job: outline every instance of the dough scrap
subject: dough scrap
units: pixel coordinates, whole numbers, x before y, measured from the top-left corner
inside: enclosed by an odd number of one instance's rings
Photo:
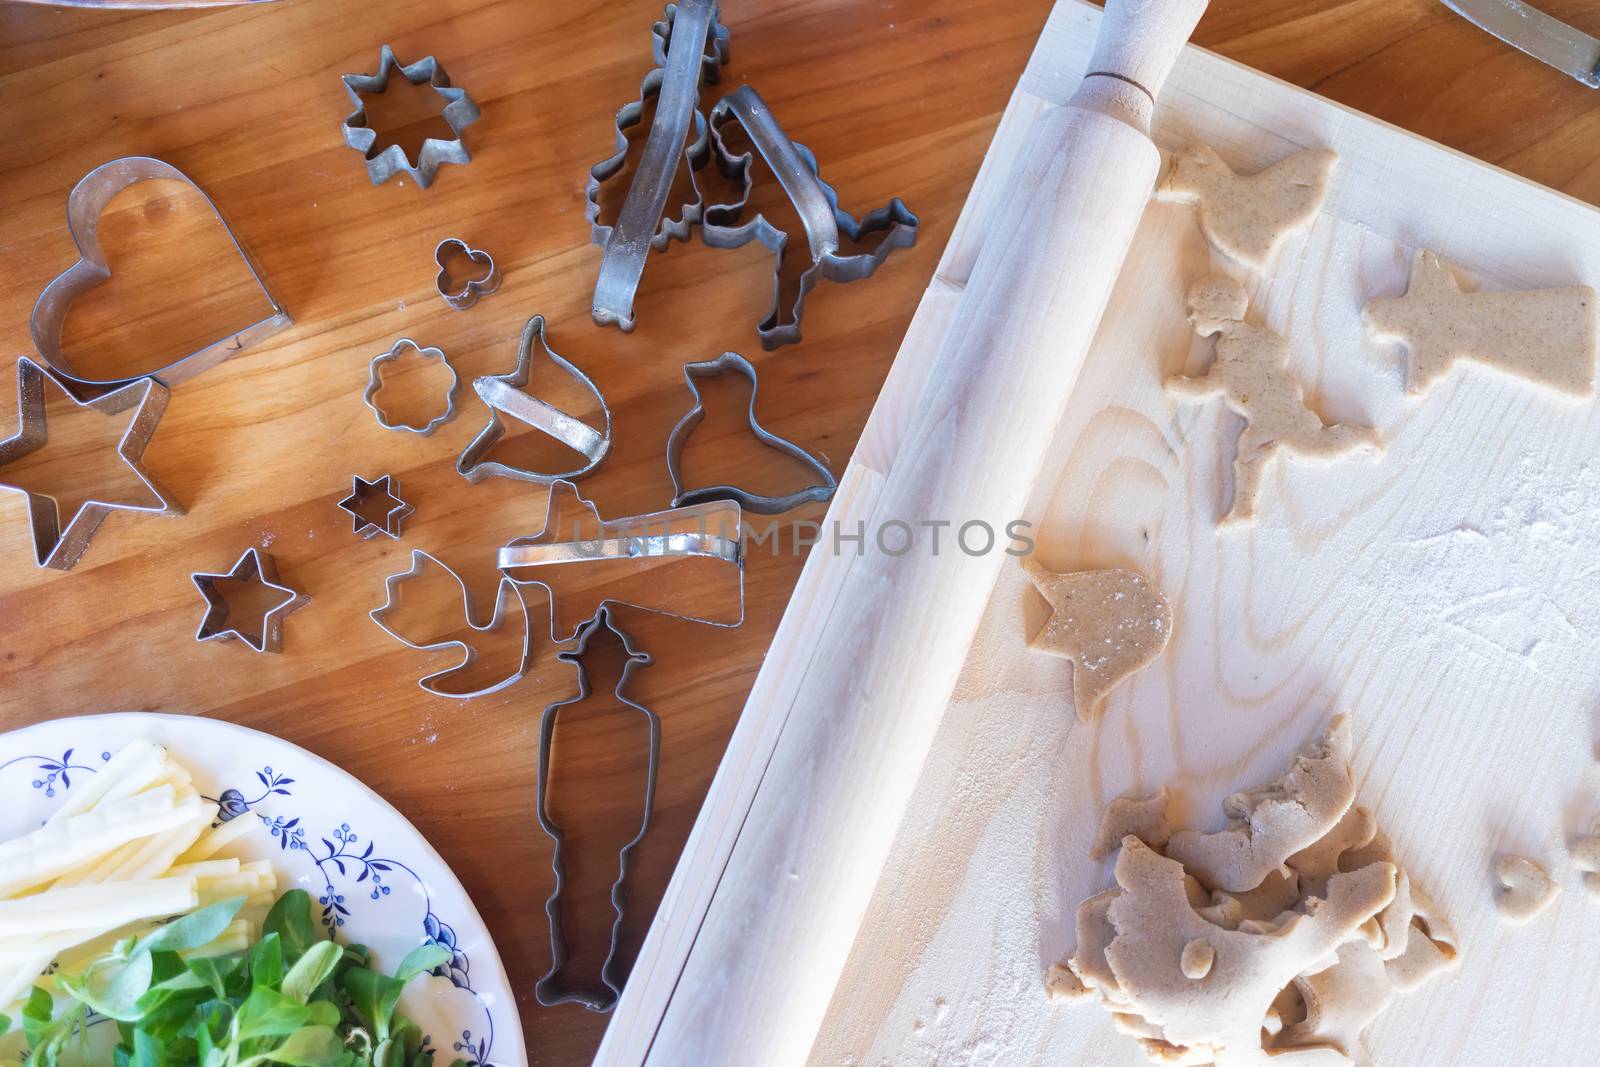
[[[1052,1002],[1080,1002],[1093,998],[1093,993],[1066,964],[1053,964],[1047,969],[1045,985],[1047,997]]]
[[[1284,1029],[1273,1047],[1332,1046],[1358,1064],[1370,1064],[1370,1059],[1361,1043],[1361,1034],[1392,1002],[1394,991],[1385,969],[1385,964],[1371,948],[1357,940],[1339,946],[1335,965],[1313,974],[1298,976],[1293,980],[1306,1005],[1305,1020]]]
[[[1459,945],[1453,931],[1437,906],[1419,887],[1412,885],[1410,889],[1413,911],[1408,939],[1401,954],[1385,962],[1386,972],[1398,992],[1412,992],[1438,974],[1454,968],[1459,962]]]
[[[1217,336],[1212,364],[1201,377],[1176,375],[1166,380],[1166,389],[1183,401],[1196,402],[1220,396],[1228,408],[1247,421],[1237,440],[1232,503],[1223,522],[1242,522],[1252,520],[1262,476],[1267,464],[1283,449],[1304,459],[1327,462],[1358,452],[1374,455],[1382,452],[1382,441],[1374,428],[1349,424],[1327,424],[1305,404],[1303,387],[1287,370],[1289,351],[1284,339],[1272,331],[1243,321],[1244,289],[1236,280],[1213,274],[1192,285],[1187,296],[1191,322],[1201,336]]]
[[[1496,877],[1500,887],[1496,901],[1503,918],[1512,924],[1521,924],[1529,921],[1548,907],[1559,894],[1560,887],[1543,868],[1524,857],[1509,855],[1500,858],[1496,866]]]
[[[1069,573],[1050,572],[1031,558],[1023,562],[1024,571],[1053,610],[1045,625],[1030,642],[1031,647],[1073,660],[1074,703],[1080,720],[1088,724],[1098,715],[1103,698],[1115,686],[1159,656],[1165,649],[1172,631],[1172,612],[1165,597],[1139,574],[1121,568]]]
[[[1407,291],[1403,297],[1374,299],[1363,308],[1363,320],[1369,334],[1378,339],[1399,342],[1408,351],[1407,392],[1423,394],[1460,361],[1471,361],[1501,370],[1574,397],[1593,396],[1596,354],[1595,290],[1582,286],[1506,292],[1463,292],[1453,274],[1434,253],[1419,248],[1414,257]]]
[[[1264,270],[1285,238],[1308,228],[1322,208],[1337,154],[1324,148],[1300,151],[1253,175],[1238,175],[1209,146],[1197,143],[1175,153],[1169,172],[1156,193],[1159,200],[1198,203],[1201,226],[1212,246],[1232,259],[1257,271]]]
[[[1181,970],[1185,977],[1194,980],[1204,979],[1210,972],[1215,962],[1215,952],[1209,942],[1203,938],[1197,938],[1187,943],[1184,947],[1180,961]]]
[[[1570,847],[1570,853],[1574,866],[1583,873],[1582,882],[1587,893],[1595,899],[1600,899],[1600,831],[1578,839]],[[1600,830],[1600,825],[1595,828]]]
[[[1322,737],[1298,750],[1284,776],[1245,792],[1234,794],[1224,802],[1224,812],[1238,824],[1213,834],[1182,829],[1171,836],[1166,852],[1206,884],[1233,893],[1243,893],[1260,885],[1270,873],[1289,874],[1285,861],[1321,838],[1337,825],[1354,800],[1355,788],[1349,765],[1352,743],[1349,716],[1340,714],[1333,717]]]
[[[1120,847],[1125,836],[1132,834],[1159,851],[1167,845],[1171,832],[1167,811],[1169,795],[1164,785],[1159,791],[1142,799],[1125,797],[1114,799],[1103,816],[1096,839],[1089,852],[1090,858],[1098,861],[1108,858]]]

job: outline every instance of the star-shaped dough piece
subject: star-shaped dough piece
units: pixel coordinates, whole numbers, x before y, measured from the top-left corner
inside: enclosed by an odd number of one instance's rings
[[[1174,154],[1172,165],[1157,194],[1159,200],[1198,203],[1202,229],[1216,250],[1254,271],[1264,270],[1285,238],[1309,227],[1321,209],[1327,193],[1330,174],[1339,156],[1330,150],[1315,149],[1298,152],[1253,175],[1238,175],[1207,145],[1197,143]]]
[[[1422,394],[1461,361],[1474,361],[1578,398],[1593,396],[1596,355],[1596,291],[1586,286],[1503,292],[1463,292],[1451,271],[1430,251],[1419,249],[1414,256],[1407,292],[1403,297],[1374,299],[1363,308],[1363,320],[1369,334],[1378,339],[1400,342],[1408,351],[1407,392]]]
[[[1123,680],[1158,657],[1166,647],[1172,630],[1172,613],[1166,598],[1139,574],[1119,568],[1061,574],[1049,571],[1030,559],[1023,562],[1025,572],[1052,609],[1051,617],[1030,642],[1030,647],[1073,660],[1074,705],[1081,720],[1088,723],[1097,716],[1105,695]]]
[[[399,497],[398,481],[389,475],[385,475],[370,481],[353,475],[351,494],[338,503],[338,507],[351,515],[353,533],[365,540],[381,534],[392,539],[399,539],[403,519],[414,512],[414,508]]]

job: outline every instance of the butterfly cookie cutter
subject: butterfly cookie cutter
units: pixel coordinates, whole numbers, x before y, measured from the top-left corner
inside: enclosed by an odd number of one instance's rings
[[[441,426],[455,417],[460,384],[459,375],[443,351],[435,347],[422,347],[409,338],[401,338],[392,345],[390,349],[375,356],[369,361],[369,382],[363,393],[363,402],[372,411],[381,427],[387,430],[430,436]],[[421,426],[390,420],[384,408],[378,403],[377,396],[383,386],[382,364],[398,359],[408,348],[421,358],[437,360],[450,374],[451,383],[445,395],[445,409]]]
[[[293,320],[268,289],[262,271],[215,204],[194,180],[164,160],[143,156],[129,156],[112,160],[89,171],[70,191],[67,203],[68,230],[80,255],[78,261],[47,284],[31,310],[29,324],[34,346],[41,358],[65,382],[77,400],[99,395],[151,376],[170,388],[238,354],[245,348],[290,326]],[[265,317],[152,371],[119,378],[90,378],[75,370],[62,351],[62,331],[72,303],[85,292],[107,281],[113,274],[98,241],[99,218],[107,205],[123,190],[141,182],[160,179],[182,182],[199,194],[226,233],[269,309]]]
[[[408,65],[400,64],[391,46],[385,43],[381,48],[379,70],[374,74],[344,74],[341,79],[355,108],[341,126],[346,145],[363,153],[369,178],[375,186],[399,174],[408,174],[424,189],[430,186],[442,163],[466,164],[471,159],[461,134],[463,129],[482,117],[478,107],[464,90],[453,87],[442,65],[431,55]],[[392,73],[397,72],[413,85],[430,85],[446,103],[440,114],[454,135],[452,140],[425,138],[414,166],[400,145],[390,144],[380,152],[373,153],[378,134],[369,127],[363,96],[385,93]]]
[[[618,111],[615,119],[613,155],[592,167],[586,189],[586,212],[594,242],[605,248],[594,292],[591,315],[597,325],[615,324],[626,333],[636,324],[633,302],[650,249],[664,250],[673,239],[687,240],[702,211],[699,190],[677,219],[664,216],[681,155],[689,165],[690,176],[709,159],[707,122],[699,107],[699,86],[717,82],[728,57],[728,30],[719,22],[717,0],[687,0],[666,6],[664,18],[652,25],[652,50],[655,66],[642,80],[638,98]],[[647,101],[656,100],[653,122],[624,202],[613,225],[599,223],[601,185],[622,171],[630,148],[626,130],[642,121]]]
[[[626,979],[619,956],[623,935],[627,901],[625,884],[630,868],[632,851],[642,841],[651,825],[661,746],[661,723],[658,714],[626,695],[635,671],[653,662],[613,620],[609,608],[603,607],[577,631],[575,647],[558,653],[558,660],[574,665],[578,673],[579,693],[574,697],[546,705],[541,718],[536,783],[536,814],[541,827],[554,843],[551,862],[555,883],[545,905],[551,944],[551,968],[535,983],[535,998],[543,1007],[576,1002],[592,1012],[608,1012],[616,1005]],[[558,983],[558,975],[571,957],[564,930],[561,898],[566,885],[566,871],[563,857],[564,831],[551,817],[546,802],[556,722],[560,709],[584,702],[593,693],[584,659],[592,640],[605,630],[619,638],[627,658],[613,693],[618,701],[644,716],[648,729],[648,749],[643,812],[638,832],[618,851],[618,873],[609,893],[614,913],[608,951],[599,973],[604,989],[565,988]]]
[[[612,436],[612,415],[603,395],[587,375],[548,346],[544,316],[536,315],[527,321],[520,337],[516,366],[504,375],[478,377],[472,387],[489,410],[489,421],[457,458],[456,471],[473,484],[493,476],[544,485],[581,478],[592,472],[610,451]],[[486,459],[487,455],[506,432],[501,415],[538,430],[582,455],[586,462],[578,468],[560,473],[549,474]],[[526,391],[532,375],[534,342],[551,362],[569,375],[595,399],[604,422],[600,431]]]
[[[775,254],[772,309],[756,329],[764,350],[799,341],[805,298],[822,278],[841,283],[863,279],[873,274],[895,249],[915,245],[921,220],[897,197],[858,220],[840,207],[837,191],[820,177],[818,161],[807,147],[788,138],[767,105],[751,85],[742,85],[718,101],[711,111],[709,123],[713,152],[720,172],[742,186],[739,197],[731,202],[704,205],[702,240],[713,247],[736,248],[757,240]],[[798,292],[786,318],[782,302],[782,269],[790,236],[762,215],[743,221],[752,188],[752,157],[749,152],[734,154],[727,148],[722,132],[728,122],[737,122],[781,185],[800,218],[809,248],[812,264],[800,275]],[[879,232],[883,235],[871,251],[841,255],[842,237],[854,244]]]
[[[196,634],[198,642],[239,640],[258,653],[279,653],[282,649],[282,621],[285,616],[309,603],[309,598],[280,581],[273,556],[251,546],[228,571],[220,573],[193,572],[191,578],[208,606]],[[244,629],[230,620],[230,605],[217,586],[227,581],[238,582],[255,582],[282,595],[280,601],[261,616],[259,628]]]
[[[497,291],[501,283],[501,274],[493,258],[489,253],[473,248],[459,238],[445,238],[435,248],[434,259],[437,270],[435,282],[438,293],[452,309],[465,310],[476,304],[480,297],[492,294]],[[485,277],[467,280],[458,288],[451,288],[448,261],[463,256],[471,263],[486,270]]]
[[[666,463],[674,491],[673,506],[679,507],[716,500],[734,500],[745,510],[765,515],[780,514],[809,501],[828,501],[837,489],[837,480],[824,462],[802,447],[764,428],[756,417],[758,377],[754,366],[739,353],[726,352],[715,360],[684,364],[683,369],[685,381],[694,399],[694,404],[671,431],[666,450]],[[803,489],[781,496],[760,495],[732,485],[717,485],[685,489],[682,474],[683,451],[692,432],[705,418],[705,410],[697,382],[706,378],[717,377],[730,372],[742,374],[750,382],[750,395],[747,413],[749,428],[761,442],[807,466],[818,478],[817,482]]]

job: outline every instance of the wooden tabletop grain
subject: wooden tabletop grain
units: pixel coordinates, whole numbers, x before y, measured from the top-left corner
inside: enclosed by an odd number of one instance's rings
[[[591,326],[587,308],[599,257],[583,215],[586,168],[610,152],[614,110],[637,95],[659,6],[645,0],[534,4],[471,0],[284,0],[197,13],[84,11],[0,2],[0,173],[0,352],[29,353],[28,313],[42,286],[76,257],[63,222],[67,191],[90,167],[123,154],[154,154],[181,167],[215,199],[297,324],[174,391],[146,464],[188,512],[183,518],[114,514],[71,573],[36,569],[21,497],[0,496],[0,730],[58,716],[132,708],[212,715],[278,734],[343,765],[409,816],[457,871],[489,924],[517,988],[532,1063],[587,1063],[606,1021],[577,1007],[539,1008],[531,987],[548,966],[549,843],[533,820],[533,765],[540,710],[575,693],[575,674],[537,634],[528,675],[494,695],[459,701],[422,693],[416,679],[450,658],[406,649],[364,617],[419,547],[459,569],[485,606],[493,590],[495,546],[540,527],[545,491],[501,479],[468,486],[453,463],[485,416],[468,391],[459,417],[431,438],[383,431],[360,402],[370,359],[403,335],[445,349],[464,379],[510,370],[524,319],[546,315],[554,348],[583,368],[607,396],[618,427],[613,452],[582,488],[608,518],[659,510],[672,495],[662,455],[668,431],[691,404],[679,367],[733,348],[759,365],[762,423],[843,467],[1050,5],[1043,0],[759,1],[725,5],[733,52],[722,86],[753,83],[857,214],[899,195],[925,220],[920,240],[864,283],[822,286],[809,301],[802,344],[762,354],[753,330],[771,302],[772,260],[763,250],[678,245],[648,264],[633,335]],[[1600,203],[1600,115],[1591,92],[1496,42],[1431,0],[1214,0],[1197,43],[1578,197]],[[630,693],[663,717],[663,755],[653,823],[630,876],[625,953],[636,952],[804,560],[792,528],[750,557],[743,627],[718,629],[622,610],[621,621],[654,659]],[[148,370],[245,321],[253,308],[220,232],[180,190],[124,193],[108,215],[103,237],[118,276],[81,302],[67,326],[67,350],[81,370]],[[593,665],[596,692],[560,740],[552,799],[574,842],[567,916],[577,981],[593,974],[604,951],[616,849],[638,827],[643,756],[638,722],[609,698],[620,655],[599,649]],[[408,180],[374,187],[337,127],[350,108],[338,75],[373,71],[385,41],[406,60],[434,53],[484,110],[467,135],[473,162],[444,168],[427,191]],[[287,621],[281,656],[193,640],[203,606],[187,574],[225,568],[251,544],[273,553],[283,579],[313,599]],[[697,476],[779,491],[802,475],[747,436],[735,383],[718,383],[687,459]],[[71,500],[128,490],[101,427],[51,405],[53,450],[4,475]],[[492,252],[506,276],[502,291],[462,314],[433,293],[432,246],[452,234]],[[400,541],[356,539],[337,505],[354,475],[395,474],[415,511]],[[438,129],[427,99],[403,92],[372,107],[374,126],[410,148]],[[518,653],[517,620],[484,643],[481,670],[502,675]],[[1600,11],[1580,0],[1546,0],[1549,12],[1600,33]],[[397,404],[425,406],[438,382],[417,371],[395,383]],[[783,522],[821,518],[813,504]]]

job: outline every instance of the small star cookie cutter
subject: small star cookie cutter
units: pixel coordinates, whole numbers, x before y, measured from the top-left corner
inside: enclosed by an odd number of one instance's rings
[[[615,624],[607,607],[603,607],[578,630],[574,648],[560,652],[556,658],[578,669],[579,695],[546,705],[541,718],[536,785],[536,814],[541,827],[554,843],[551,864],[556,882],[545,904],[551,943],[551,964],[548,972],[535,983],[535,998],[542,1007],[574,1002],[595,1013],[610,1012],[620,996],[626,977],[619,959],[626,911],[625,882],[630,869],[632,850],[642,841],[651,824],[661,746],[661,723],[658,714],[626,695],[636,669],[652,664],[652,656],[636,647],[629,635]],[[617,700],[644,715],[648,728],[648,753],[644,792],[644,809],[638,832],[618,851],[618,872],[609,894],[615,915],[611,928],[609,947],[599,975],[604,989],[565,988],[558,985],[557,976],[571,958],[563,927],[561,897],[567,882],[563,855],[564,831],[549,815],[546,798],[557,715],[562,708],[581,703],[593,694],[583,659],[595,635],[608,630],[620,639],[626,658],[614,694]]]
[[[757,373],[753,365],[739,353],[727,352],[713,360],[685,364],[683,369],[685,381],[694,399],[693,407],[672,429],[666,449],[666,462],[674,493],[671,506],[679,507],[719,500],[734,500],[745,510],[765,515],[780,514],[810,501],[829,501],[837,488],[837,480],[824,462],[804,448],[764,428],[756,417],[756,403],[759,386]],[[757,439],[769,447],[807,466],[819,478],[816,483],[794,492],[780,496],[760,495],[732,485],[719,485],[685,488],[681,471],[683,453],[691,433],[705,418],[705,410],[697,382],[703,379],[720,376],[729,372],[741,373],[751,384],[747,415],[749,428]]]
[[[592,167],[586,189],[586,212],[594,241],[605,249],[593,295],[592,316],[597,325],[615,324],[625,333],[635,327],[634,299],[650,249],[664,250],[673,239],[687,240],[702,211],[699,190],[677,220],[665,216],[681,153],[689,164],[690,176],[709,159],[707,123],[699,108],[699,86],[717,82],[728,57],[728,31],[719,23],[717,0],[685,0],[665,6],[665,16],[652,25],[652,50],[655,66],[642,80],[638,97],[615,114],[613,155]],[[630,149],[626,130],[642,121],[647,101],[657,100],[652,124],[624,203],[613,225],[599,223],[601,184],[622,172]]]
[[[129,156],[112,160],[89,171],[70,191],[67,204],[68,229],[80,258],[45,287],[30,313],[29,326],[34,345],[42,360],[67,382],[76,398],[95,395],[153,376],[170,388],[238,354],[245,348],[290,326],[293,320],[267,288],[262,271],[215,204],[194,180],[164,160],[142,156]],[[73,300],[111,278],[112,271],[98,242],[98,223],[103,210],[124,188],[156,178],[181,182],[198,193],[221,225],[248,270],[252,283],[269,305],[269,313],[260,320],[145,374],[106,379],[86,377],[75,370],[62,352],[62,332]]]
[[[587,375],[548,346],[544,316],[536,315],[528,320],[521,334],[516,365],[512,371],[502,375],[478,377],[472,386],[489,411],[489,421],[458,457],[456,471],[474,485],[488,477],[502,477],[543,485],[579,479],[592,472],[610,451],[612,435],[612,415],[602,393]],[[501,415],[530,426],[584,456],[585,464],[567,472],[548,474],[485,459],[506,431]],[[569,375],[595,399],[604,422],[600,431],[526,391],[532,374],[533,347],[536,342],[550,361]]]
[[[408,174],[424,189],[429,187],[442,163],[466,164],[471,157],[461,136],[463,129],[482,117],[478,107],[464,90],[453,87],[442,65],[431,55],[408,65],[400,64],[391,46],[385,43],[381,48],[379,70],[374,74],[344,74],[341,79],[355,108],[341,126],[346,145],[363,153],[369,178],[375,186],[399,174]],[[425,138],[414,166],[400,145],[390,144],[380,152],[373,153],[378,134],[369,127],[362,95],[385,93],[391,75],[396,70],[412,85],[430,85],[446,103],[440,114],[455,136],[452,140]]]
[[[873,274],[895,249],[915,245],[921,220],[897,197],[858,220],[840,207],[837,191],[820,177],[818,161],[807,147],[789,139],[757,91],[747,83],[722,98],[711,110],[709,122],[713,152],[721,173],[742,186],[739,197],[732,202],[704,205],[702,240],[713,247],[733,249],[757,240],[775,254],[773,306],[756,329],[764,350],[799,341],[805,299],[822,277],[840,284],[863,279]],[[739,123],[786,193],[802,224],[813,263],[803,272],[787,323],[782,306],[782,269],[789,236],[761,215],[741,222],[751,194],[751,153],[734,154],[727,149],[721,131],[731,121]],[[840,255],[841,235],[853,243],[878,232],[884,235],[870,252]]]
[[[56,496],[0,482],[0,488],[25,496],[37,566],[67,571],[79,560],[100,524],[113,509],[180,516],[184,512],[142,465],[143,454],[166,407],[170,390],[154,378],[142,378],[88,401],[77,398],[60,377],[24,356],[17,360],[18,431],[11,437],[0,442],[0,473],[12,463],[44,447],[48,439],[46,384],[60,390],[80,409],[92,409],[108,416],[134,411],[117,445],[117,454],[155,498],[155,504],[145,505],[86,499],[63,526]]]
[[[193,572],[190,577],[207,604],[207,610],[196,632],[198,642],[239,640],[258,653],[280,653],[282,648],[282,619],[309,602],[309,598],[279,580],[273,556],[254,547],[247,549],[229,571],[221,573]],[[242,629],[229,621],[230,606],[216,586],[223,581],[255,582],[283,594],[283,599],[262,615],[259,631]]]
[[[434,252],[434,259],[437,270],[435,282],[438,293],[452,309],[465,310],[475,305],[482,296],[491,295],[499,289],[502,277],[493,257],[486,252],[473,248],[458,238],[451,237],[440,241]],[[449,259],[465,257],[469,262],[486,270],[484,277],[466,280],[458,289],[450,287]]]
[[[369,382],[363,394],[363,402],[372,411],[381,427],[387,430],[430,436],[441,426],[456,416],[456,399],[460,390],[459,375],[443,351],[435,347],[422,347],[409,338],[401,338],[388,350],[373,357],[369,363]],[[445,410],[420,427],[405,423],[391,421],[376,399],[383,386],[382,364],[398,359],[409,348],[422,358],[438,360],[451,375],[451,384],[445,395]]]
[[[400,538],[402,521],[416,509],[401,498],[398,479],[385,474],[370,481],[357,475],[352,477],[352,489],[350,495],[338,502],[338,507],[350,515],[352,520],[352,532],[364,540],[380,535],[395,539]],[[364,507],[369,501],[386,502],[380,522],[374,518],[375,510]]]

